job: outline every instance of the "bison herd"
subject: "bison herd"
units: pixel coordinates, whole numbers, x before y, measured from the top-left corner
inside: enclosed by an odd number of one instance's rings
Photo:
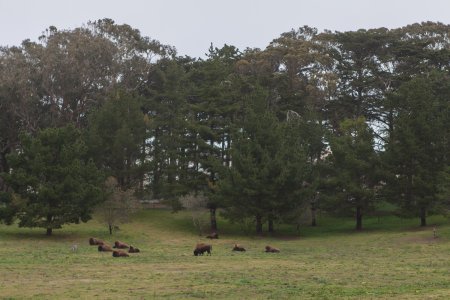
[[[129,245],[120,241],[115,241],[114,246],[111,246],[102,240],[95,238],[91,237],[88,244],[98,246],[98,252],[112,252],[112,257],[127,257],[130,255],[127,253],[139,253],[141,251],[139,249],[131,245]],[[212,249],[212,245],[203,243],[198,243],[195,247],[193,252],[195,256],[201,256],[207,253],[207,255],[211,255]],[[278,253],[281,251],[279,249],[268,245],[265,248],[265,252],[270,253]],[[245,252],[247,250],[239,244],[235,244],[231,251]],[[208,234],[207,238],[214,239],[218,239],[218,233],[213,233],[209,235]],[[128,249],[128,252],[121,250],[119,249]]]
[[[194,249],[193,254],[194,252],[194,256],[200,256],[204,254],[206,251],[207,255],[211,255],[212,247],[210,244],[198,243]],[[279,253],[280,251],[279,249],[268,245],[265,248],[265,252],[270,253]],[[247,250],[245,248],[240,245],[236,244],[235,244],[231,251],[235,251],[244,252]],[[218,234],[214,232],[206,236],[206,238],[213,239],[218,239]]]
[[[114,246],[111,247],[111,246],[102,240],[95,238],[91,237],[89,240],[89,244],[92,245],[98,246],[98,251],[101,252],[112,252],[112,256],[115,257],[128,257],[130,252],[131,253],[138,253],[141,251],[137,248],[127,244],[120,241],[115,241]],[[128,253],[124,251],[122,250],[114,250],[117,249],[128,249],[128,252]]]

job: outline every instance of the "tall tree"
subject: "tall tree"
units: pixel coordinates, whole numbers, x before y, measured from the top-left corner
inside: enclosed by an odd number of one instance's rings
[[[215,167],[214,159],[222,165],[228,166],[232,163],[230,151],[233,134],[242,106],[242,99],[247,94],[242,90],[243,80],[235,74],[235,65],[241,56],[240,50],[230,45],[225,45],[221,48],[211,46],[206,60],[199,60],[189,74],[189,79],[193,82],[193,87],[188,98],[189,112],[191,116],[192,136],[198,138],[195,144],[194,159],[197,170],[202,170],[209,175],[200,182],[198,188],[204,190],[205,195],[212,195],[208,197],[207,206],[210,212],[211,230],[217,231],[216,213],[219,203],[214,200],[214,196],[218,172],[219,168]]]
[[[298,140],[292,138],[291,133],[283,124],[279,122],[274,114],[265,108],[263,98],[257,100],[248,107],[241,129],[235,135],[231,153],[233,160],[231,166],[224,168],[220,177],[218,192],[218,197],[222,198],[230,218],[239,220],[251,216],[255,218],[256,233],[261,234],[264,220],[269,220],[269,231],[273,231],[274,219],[281,219],[286,212],[299,205],[299,189],[304,178],[306,155]]]
[[[87,131],[87,139],[90,153],[98,167],[105,171],[110,176],[114,176],[117,180],[120,187],[124,190],[137,187],[142,181],[148,164],[143,156],[145,151],[141,146],[147,137],[147,129],[149,125],[149,119],[142,111],[142,98],[121,91],[116,91],[110,98],[100,109],[90,115],[89,124]]]
[[[385,190],[386,195],[400,206],[404,212],[408,214],[419,215],[422,227],[426,225],[427,212],[438,203],[439,186],[442,173],[446,171],[448,164],[449,111],[448,100],[450,93],[450,81],[447,74],[433,73],[427,76],[420,76],[406,83],[392,96],[397,108],[397,114],[394,125],[394,130],[386,149],[385,161],[390,172]]]
[[[186,68],[190,61],[162,59],[151,70],[146,88],[143,108],[150,120],[148,153],[152,158],[148,178],[153,197],[169,200],[175,208],[179,208],[178,196],[186,193],[190,190],[187,178],[191,167],[186,150],[191,147],[187,141],[190,137],[188,133],[188,120],[186,100],[186,90],[190,84],[186,80]]]
[[[356,221],[356,230],[362,230],[362,219],[364,214],[373,208],[375,197],[375,187],[379,182],[379,159],[377,154],[374,149],[373,131],[366,123],[365,118],[361,117],[354,120],[350,119],[344,120],[341,124],[339,129],[340,135],[331,137],[330,142],[331,150],[332,154],[329,158],[331,164],[331,172],[326,181],[329,190],[325,205],[331,212],[347,214],[354,213]]]
[[[90,219],[93,207],[103,199],[101,188],[103,175],[87,157],[87,148],[79,131],[72,126],[60,128],[40,130],[35,138],[27,134],[21,136],[21,150],[8,156],[8,161],[12,168],[12,172],[3,175],[14,193],[12,197],[17,200],[10,202],[16,209],[8,211],[14,216],[6,216],[10,218],[15,217],[19,220],[19,227],[35,227],[46,228],[47,235],[51,235],[53,230],[59,228],[68,223],[86,222]],[[10,207],[1,207],[7,211]]]

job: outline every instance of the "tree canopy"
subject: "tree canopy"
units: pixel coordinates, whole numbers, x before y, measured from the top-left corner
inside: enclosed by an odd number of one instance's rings
[[[247,222],[251,216],[260,232],[265,221],[272,232],[276,222],[290,219],[293,212],[318,209],[330,214],[356,215],[358,229],[362,228],[362,215],[376,208],[375,200],[391,202],[403,216],[419,216],[422,225],[426,225],[426,214],[444,211],[449,202],[448,185],[450,127],[449,120],[450,25],[434,22],[424,22],[393,29],[378,28],[344,32],[319,31],[307,26],[281,33],[265,49],[251,48],[241,50],[231,45],[211,46],[205,58],[179,57],[175,48],[144,36],[136,29],[109,19],[102,19],[71,30],[60,30],[51,25],[36,42],[25,40],[21,45],[0,48],[0,162],[1,218],[12,223],[14,215],[20,217],[19,225],[59,228],[63,223],[89,219],[91,205],[99,200],[95,183],[103,174],[116,177],[123,192],[133,190],[137,196],[158,199],[170,204],[174,210],[181,209],[180,197],[201,194],[207,198],[205,208],[210,210],[211,230],[216,230],[215,211],[221,208],[229,218]],[[67,209],[69,203],[80,203],[76,209]],[[56,212],[53,203],[66,208]],[[87,191],[80,187],[84,179]],[[91,177],[84,173],[91,167]],[[51,183],[55,186],[39,190]]]

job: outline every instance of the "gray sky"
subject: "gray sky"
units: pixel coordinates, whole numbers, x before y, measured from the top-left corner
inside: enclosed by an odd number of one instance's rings
[[[308,0],[220,0],[129,0],[125,1],[111,0],[0,0],[0,46],[20,45],[21,41],[28,38],[35,42],[45,29],[52,25],[60,29],[72,29],[80,26],[91,20],[110,18],[119,24],[125,23],[140,30],[143,35],[176,47],[180,55],[187,55],[201,58],[207,51],[211,42],[220,48],[224,43],[235,46],[242,50],[248,47],[256,47],[264,49],[270,42],[284,32],[306,25],[323,30],[342,31],[383,27],[395,28],[422,21],[438,21],[450,25],[450,0]]]

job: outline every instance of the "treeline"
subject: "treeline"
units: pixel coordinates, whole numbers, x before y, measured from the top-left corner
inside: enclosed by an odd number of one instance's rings
[[[362,217],[372,212],[379,203],[392,203],[403,216],[419,216],[424,227],[428,213],[445,213],[449,201],[450,79],[450,25],[428,22],[391,30],[384,28],[346,32],[320,32],[307,26],[281,34],[263,50],[248,48],[242,51],[228,44],[216,49],[212,44],[205,59],[177,56],[175,48],[142,36],[138,30],[103,19],[72,30],[61,30],[51,27],[35,42],[26,39],[20,46],[0,48],[0,219],[9,224],[18,218],[20,226],[47,228],[47,234],[66,223],[89,220],[94,206],[105,200],[104,182],[108,176],[114,176],[121,190],[133,189],[139,197],[161,199],[180,209],[180,197],[189,194],[207,198],[205,205],[211,212],[211,229],[216,231],[215,209],[222,208],[226,217],[238,222],[253,224],[259,233],[266,222],[271,232],[277,222],[297,222],[304,211],[310,211],[314,226],[316,209],[333,214],[356,216],[356,229],[362,229]]]

